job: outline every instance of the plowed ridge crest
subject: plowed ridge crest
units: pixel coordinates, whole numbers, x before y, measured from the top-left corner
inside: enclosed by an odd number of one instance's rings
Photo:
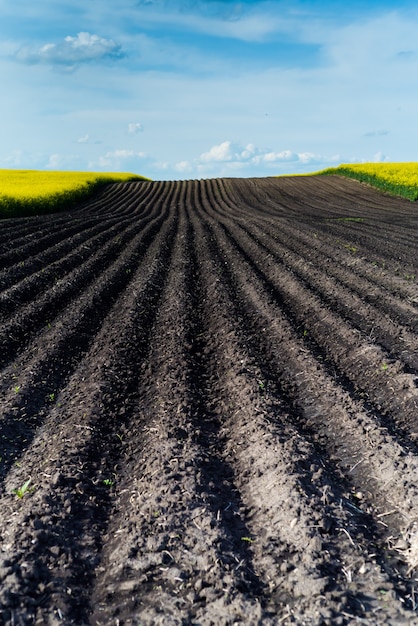
[[[1,489],[0,622],[7,624],[344,624],[417,624],[418,522],[418,366],[417,209],[413,203],[383,195],[346,178],[333,177],[121,183],[109,186],[90,202],[69,213],[1,221],[0,240]]]

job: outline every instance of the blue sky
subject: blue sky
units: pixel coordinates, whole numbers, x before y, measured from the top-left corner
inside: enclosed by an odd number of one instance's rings
[[[256,176],[310,172],[344,162],[373,161],[418,161],[418,7],[410,1],[311,0],[117,0],[59,0],[0,0],[0,117],[1,123],[0,168],[60,169],[137,172],[155,179],[207,178],[221,176]]]

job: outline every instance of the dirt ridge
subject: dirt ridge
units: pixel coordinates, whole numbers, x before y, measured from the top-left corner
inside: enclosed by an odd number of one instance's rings
[[[121,183],[109,186],[85,204],[61,214],[3,221],[0,233],[0,537],[0,622],[16,626],[186,624],[216,625],[249,624],[278,625],[418,624],[418,359],[417,214],[415,205],[336,176]]]

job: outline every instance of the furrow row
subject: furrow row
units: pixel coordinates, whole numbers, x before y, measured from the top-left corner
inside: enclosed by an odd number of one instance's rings
[[[351,502],[351,493],[344,493],[333,475],[324,471],[325,463],[313,445],[289,423],[289,414],[292,410],[282,396],[275,397],[267,391],[264,374],[253,355],[242,347],[242,325],[247,323],[241,317],[242,309],[234,305],[236,294],[227,294],[223,267],[225,260],[223,255],[219,258],[217,244],[208,229],[200,238],[202,258],[211,259],[210,272],[207,266],[206,315],[217,323],[210,333],[217,373],[213,378],[222,381],[222,389],[215,394],[208,392],[219,420],[219,440],[225,440],[224,454],[234,470],[236,485],[240,492],[246,524],[251,532],[252,550],[252,566],[265,586],[262,600],[266,622],[279,623],[287,617],[301,623],[314,623],[316,619],[331,620],[345,610],[350,617],[365,615],[364,608],[355,596],[361,596],[362,585],[372,576],[376,584],[376,599],[378,587],[392,589],[392,583],[368,555],[364,532],[365,524],[371,522]],[[322,604],[322,592],[329,594],[326,609]],[[355,536],[356,549],[344,533],[349,531],[348,537]],[[299,586],[300,574],[303,580],[311,582],[305,587]],[[203,247],[205,241],[210,242],[205,253]],[[354,519],[353,510],[360,514]],[[377,599],[374,610],[379,611]]]
[[[415,454],[407,452],[359,403],[354,401],[327,373],[321,363],[306,349],[302,340],[280,308],[274,293],[263,285],[259,275],[254,274],[253,267],[244,256],[239,254],[218,224],[212,222],[211,229],[222,261],[224,281],[228,281],[232,299],[238,302],[247,339],[259,353],[260,362],[270,364],[265,370],[274,389],[280,380],[279,386],[298,408],[300,415],[300,426],[314,434],[316,439],[329,450],[330,458],[339,461],[345,474],[349,472],[351,480],[356,481],[358,490],[368,494],[377,513],[394,509],[399,517],[391,530],[405,539],[409,536],[409,551],[406,558],[411,568],[416,566],[414,554],[416,547],[416,539],[409,535],[409,527],[414,525],[417,518],[414,501],[416,497],[415,475],[418,459]],[[388,475],[392,476],[389,489],[387,482]]]
[[[295,277],[294,273],[277,264],[272,264],[267,256],[260,253],[260,247],[241,230],[235,227],[233,234],[225,227],[231,240],[264,281],[277,300],[282,303],[296,327],[308,338],[312,338],[323,352],[324,357],[331,360],[339,370],[344,372],[347,377],[378,409],[387,412],[399,426],[410,430],[411,437],[415,432],[415,417],[418,406],[418,391],[415,384],[416,375],[405,372],[401,362],[394,360],[388,352],[366,336],[359,333],[351,324],[351,319],[346,321],[327,306],[322,300]],[[415,365],[414,357],[411,352],[412,364]]]
[[[102,536],[106,528],[115,477],[122,449],[122,433],[130,429],[123,424],[131,417],[133,398],[136,392],[136,369],[143,361],[148,349],[153,320],[164,285],[177,230],[175,216],[171,217],[143,258],[144,263],[133,271],[132,279],[108,312],[91,346],[54,399],[53,405],[45,411],[42,427],[38,424],[29,447],[20,450],[19,463],[13,466],[3,485],[2,510],[14,512],[13,523],[3,530],[7,540],[2,547],[2,571],[6,580],[2,600],[4,618],[35,623],[54,615],[59,623],[64,618],[70,622],[84,623],[90,605],[89,588],[100,557]],[[35,490],[27,504],[14,511],[13,486],[19,485],[29,475]],[[42,579],[42,584],[30,590],[32,578]],[[30,530],[22,540],[22,526]],[[26,429],[32,425],[26,415]],[[31,562],[32,570],[24,566],[26,562]],[[51,548],[45,551],[46,543]],[[88,382],[84,383],[87,372]]]
[[[83,307],[82,293],[91,301],[90,306],[97,310],[102,298],[101,294],[110,293],[114,285],[119,292],[129,282],[132,269],[141,258],[148,244],[158,232],[170,212],[168,205],[157,205],[146,223],[136,222],[131,223],[109,241],[104,248],[96,247],[92,249],[92,255],[83,263],[66,274],[57,281],[53,280],[53,288],[45,292],[41,297],[30,302],[19,311],[17,315],[4,324],[0,336],[0,344],[2,348],[1,362],[3,366],[15,355],[17,350],[25,348],[35,332],[47,333],[51,331],[59,334],[67,316],[75,320],[83,320],[79,313],[74,314],[72,309]],[[90,291],[90,284],[97,280],[102,283],[102,287],[95,287],[96,293]],[[168,203],[170,199],[170,192],[166,199]],[[61,311],[64,322],[59,318]],[[98,320],[101,315],[95,315]],[[34,352],[30,348],[27,352]],[[104,296],[105,302],[108,296]]]
[[[55,399],[70,374],[82,359],[85,352],[94,341],[103,321],[124,290],[130,285],[133,275],[143,263],[152,266],[152,259],[157,253],[166,237],[170,237],[175,225],[175,215],[165,218],[167,208],[163,209],[152,227],[140,232],[132,242],[127,246],[106,272],[101,273],[94,282],[94,288],[87,289],[74,300],[70,300],[60,316],[55,319],[52,324],[36,336],[22,352],[2,371],[2,399],[3,413],[0,425],[2,439],[8,443],[8,454],[2,455],[2,472],[7,471],[14,459],[28,443],[36,429],[43,420],[51,401]]]
[[[416,417],[418,398],[416,257],[413,204],[382,195],[343,178],[300,178],[126,183],[109,186],[75,210],[53,216],[5,221],[0,240],[0,366],[0,622],[20,626],[72,624],[76,626],[134,625],[237,624],[329,626],[367,623],[372,626],[417,624],[418,512]]]

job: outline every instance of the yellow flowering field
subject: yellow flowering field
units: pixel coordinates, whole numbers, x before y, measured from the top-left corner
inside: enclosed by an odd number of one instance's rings
[[[103,185],[107,183],[135,180],[148,180],[141,176],[125,173],[103,173],[68,171],[9,170],[0,170],[0,217],[9,217],[29,215],[52,212],[68,208],[75,203],[86,199]]]
[[[386,192],[402,196],[414,201],[418,199],[418,163],[414,162],[406,162],[402,163],[378,163],[344,164],[336,168],[330,168],[317,173],[320,174],[335,174],[347,176],[372,185]]]

